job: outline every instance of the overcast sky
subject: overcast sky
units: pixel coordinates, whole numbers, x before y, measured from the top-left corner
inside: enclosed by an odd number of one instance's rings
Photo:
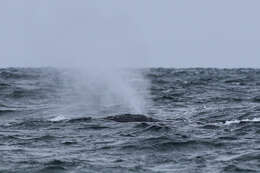
[[[170,67],[260,67],[260,0],[254,0],[74,0],[0,0],[0,66],[68,66],[109,65],[139,67],[157,66]]]

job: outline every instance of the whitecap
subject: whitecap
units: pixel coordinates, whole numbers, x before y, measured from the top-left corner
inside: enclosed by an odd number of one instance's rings
[[[62,121],[68,119],[64,116],[62,115],[58,115],[60,116],[57,116],[53,118],[52,117],[49,121],[55,122]]]
[[[230,120],[225,122],[224,125],[239,124],[237,123],[246,122],[260,122],[260,118],[252,118],[254,119],[249,119],[235,120]]]

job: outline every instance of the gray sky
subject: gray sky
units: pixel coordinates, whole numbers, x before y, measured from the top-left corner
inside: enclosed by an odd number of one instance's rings
[[[139,67],[147,66],[182,67],[260,67],[260,0],[254,0],[129,0],[29,0],[0,0],[0,66],[70,66],[109,65]]]

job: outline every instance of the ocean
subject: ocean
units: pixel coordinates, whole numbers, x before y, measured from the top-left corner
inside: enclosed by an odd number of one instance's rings
[[[94,76],[78,77],[78,73],[69,69],[45,68],[2,68],[0,72],[0,173],[120,173],[204,173],[235,173],[260,172],[260,69],[252,69],[240,68],[236,69],[192,68],[180,69],[170,68],[156,68],[136,69],[123,81],[113,79],[113,75],[107,79]]]

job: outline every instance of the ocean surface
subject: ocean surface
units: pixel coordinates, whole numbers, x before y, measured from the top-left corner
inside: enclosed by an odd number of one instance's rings
[[[77,79],[78,73],[68,69],[42,68],[6,68],[0,70],[0,173],[119,173],[155,173],[159,172],[176,173],[235,173],[260,172],[260,69],[215,69],[211,68],[169,69],[162,68],[138,69],[134,72],[142,74],[143,78],[138,78],[134,75],[128,77],[129,86],[140,86],[135,89],[128,88],[112,78],[84,77]],[[143,80],[148,84],[142,89]],[[142,109],[138,107],[142,103]]]

